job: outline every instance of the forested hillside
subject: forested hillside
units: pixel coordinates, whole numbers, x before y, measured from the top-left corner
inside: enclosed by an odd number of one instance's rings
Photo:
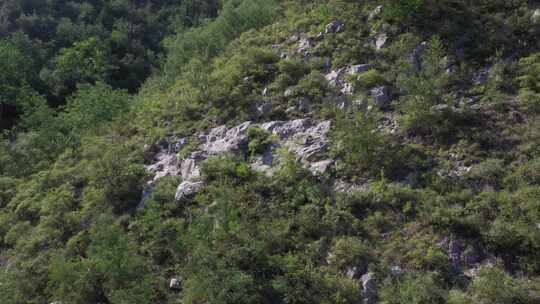
[[[295,304],[540,304],[540,2],[532,0],[95,0],[3,0],[0,7],[0,303],[14,304],[161,303],[208,304],[242,303]]]

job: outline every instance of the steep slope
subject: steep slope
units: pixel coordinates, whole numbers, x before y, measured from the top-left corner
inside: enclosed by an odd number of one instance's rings
[[[218,18],[168,41],[168,57],[162,70],[147,81],[136,97],[100,84],[79,89],[62,113],[40,106],[25,118],[26,128],[2,142],[0,160],[0,301],[4,303],[242,303],[536,303],[540,302],[540,41],[540,9],[534,1],[401,0],[397,1],[284,1],[240,0],[227,2]]]

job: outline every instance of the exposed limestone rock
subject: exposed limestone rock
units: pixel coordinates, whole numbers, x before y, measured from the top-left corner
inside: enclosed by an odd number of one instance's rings
[[[344,83],[343,87],[340,92],[346,95],[350,95],[354,94],[354,86],[352,84],[348,83]]]
[[[294,93],[294,88],[290,87],[286,89],[284,93],[284,97],[288,97],[287,98],[292,96]]]
[[[463,275],[468,278],[473,280],[477,278],[478,278],[480,271],[484,268],[491,268],[495,267],[496,263],[497,262],[493,259],[488,259],[481,264],[471,268],[463,272]]]
[[[370,12],[369,16],[369,20],[371,20],[377,17],[381,14],[383,9],[383,5],[380,5],[378,6]]]
[[[162,151],[155,156],[156,162],[151,165],[146,167],[147,171],[154,175],[152,183],[163,177],[168,176],[178,176],[179,172],[178,161],[175,153],[169,153]]]
[[[176,192],[175,199],[176,201],[180,201],[186,198],[188,198],[192,196],[201,190],[203,186],[203,182],[199,182],[183,181],[178,187]]]
[[[414,49],[411,55],[411,59],[413,67],[413,71],[418,72],[422,70],[422,64],[424,57],[425,54],[428,48],[428,44],[424,41],[418,46]]]
[[[483,85],[487,84],[488,81],[490,76],[491,71],[491,67],[486,67],[476,72],[473,76],[473,84],[476,85]]]
[[[381,109],[386,109],[390,104],[392,100],[392,96],[390,87],[386,86],[381,86],[371,89],[371,94],[375,103],[376,106]]]
[[[351,75],[353,75],[356,73],[362,73],[361,71],[366,68],[362,64],[357,66],[353,66],[347,69],[344,68],[332,71],[324,76],[330,86],[336,87],[340,90],[342,94],[346,95],[350,95],[354,94],[354,86],[346,81],[344,78],[346,72]]]
[[[293,35],[289,37],[286,41],[286,44],[292,44],[298,42],[300,40],[300,36],[297,34],[293,34]]]
[[[144,202],[150,196],[152,185],[160,178],[168,175],[173,176],[181,176],[183,182],[178,187],[176,195],[176,201],[191,197],[203,187],[203,182],[200,181],[202,163],[211,157],[231,153],[246,155],[248,140],[248,128],[253,127],[258,127],[274,135],[277,141],[273,144],[259,157],[255,157],[251,162],[251,167],[255,170],[271,175],[279,164],[277,148],[285,148],[298,158],[302,162],[315,174],[323,174],[333,164],[333,160],[321,160],[330,145],[329,135],[331,127],[331,121],[325,121],[314,123],[308,118],[286,121],[273,121],[260,124],[255,124],[249,121],[231,128],[224,125],[212,129],[207,133],[199,133],[192,135],[202,142],[197,150],[179,162],[176,153],[160,152],[156,155],[154,164],[147,166],[147,170],[153,177],[143,195],[140,205],[144,209]]]
[[[329,168],[333,165],[334,161],[330,159],[328,160],[324,160],[310,164],[310,170],[315,173],[318,174],[323,174],[327,172]]]
[[[351,267],[347,269],[345,274],[347,278],[352,279],[357,279],[358,275],[358,271],[357,267]]]
[[[300,39],[297,50],[297,52],[304,55],[308,55],[311,50],[315,45],[311,39],[307,37]]]
[[[338,20],[337,20],[328,24],[325,28],[325,32],[326,34],[333,33],[338,33],[344,30],[345,26],[346,25],[342,22]]]
[[[359,65],[354,65],[349,67],[347,70],[347,74],[352,75],[358,75],[364,73],[368,71],[372,68],[372,65],[370,64],[357,64]]]
[[[369,186],[367,183],[361,184],[357,184],[349,183],[345,181],[341,180],[337,180],[334,184],[332,189],[336,192],[342,193],[351,194],[355,192],[365,192],[370,190]]]
[[[363,112],[366,112],[368,108],[368,101],[365,99],[358,99],[353,101],[352,100],[352,105],[355,110]]]
[[[182,286],[181,281],[179,278],[176,277],[171,279],[169,285],[169,289],[174,290],[181,290]]]
[[[395,266],[390,267],[390,272],[394,277],[398,277],[398,278],[404,275],[405,273],[405,271],[399,266],[395,265]]]
[[[340,70],[335,70],[325,75],[325,79],[328,81],[329,85],[334,86],[339,86],[341,83],[340,77],[342,76],[343,70],[344,69],[338,69]]]
[[[377,50],[380,50],[386,47],[387,45],[388,37],[386,33],[379,33],[375,38],[375,46]]]
[[[363,275],[362,274],[361,280],[363,289],[362,296],[362,303],[365,304],[373,304],[377,303],[378,294],[376,281],[375,280],[375,276],[373,272],[369,272]]]
[[[325,34],[322,32],[320,32],[316,34],[314,38],[315,41],[321,41],[323,38],[324,40]]]
[[[536,9],[533,13],[531,18],[534,23],[540,23],[540,9]]]
[[[248,136],[247,135],[247,130],[253,124],[250,122],[245,122],[240,125],[228,130],[226,126],[222,126],[212,129],[207,137],[207,141],[202,145],[201,149],[209,155],[217,155],[226,153],[231,152],[239,152],[247,143]]]
[[[269,102],[263,102],[255,105],[254,112],[256,119],[259,119],[269,114],[272,110],[272,104]],[[263,91],[264,95],[266,95],[266,92]]]

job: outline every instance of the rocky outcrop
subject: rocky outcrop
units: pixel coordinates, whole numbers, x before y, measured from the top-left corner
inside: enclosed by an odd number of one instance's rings
[[[364,73],[370,70],[373,67],[369,64],[359,64],[355,65],[352,65],[348,67],[335,70],[333,70],[324,76],[330,86],[335,87],[344,95],[353,95],[355,92],[354,87],[351,83],[347,82],[346,76],[359,76]]]
[[[182,284],[181,279],[177,277],[174,277],[170,279],[169,285],[169,289],[175,291],[181,290],[182,288]]]
[[[378,295],[377,284],[375,279],[375,275],[373,272],[369,272],[361,276],[362,288],[362,303],[365,304],[376,304],[377,302]]]
[[[204,184],[201,182],[184,181],[178,186],[175,198],[176,201],[180,201],[184,199],[188,198],[192,196],[201,190]]]
[[[428,50],[428,43],[426,42],[422,42],[421,44],[416,47],[413,51],[411,55],[412,67],[414,72],[420,72],[422,69],[422,63],[427,50]]]
[[[540,9],[536,9],[533,13],[531,17],[532,21],[535,23],[540,23]]]
[[[370,91],[376,106],[381,109],[385,109],[389,107],[391,103],[393,98],[391,90],[391,88],[387,86],[380,86],[374,88]]]
[[[380,5],[374,8],[369,14],[369,20],[371,20],[377,17],[381,14],[383,9],[383,5]]]
[[[273,135],[275,140],[261,155],[250,159],[251,167],[255,170],[269,174],[273,172],[280,162],[280,156],[277,149],[285,148],[315,174],[325,174],[333,164],[333,160],[324,158],[324,152],[328,150],[330,143],[329,135],[331,128],[331,121],[314,122],[309,118],[286,121],[273,121],[260,124],[245,122],[237,126],[230,128],[224,125],[212,129],[205,133],[193,135],[201,143],[196,151],[191,153],[183,159],[179,160],[177,156],[178,149],[163,149],[156,153],[155,162],[145,168],[153,177],[148,185],[152,185],[160,178],[167,176],[178,176],[182,177],[182,182],[178,187],[175,200],[180,201],[191,197],[203,188],[204,184],[200,181],[201,173],[201,167],[204,161],[212,157],[229,154],[235,154],[247,159],[248,153],[247,149],[249,141],[248,128],[257,127]],[[176,147],[181,148],[186,144],[187,140],[182,139],[182,145]],[[147,197],[151,194],[147,189],[142,197]],[[139,205],[144,207],[144,203]]]
[[[325,34],[336,33],[342,32],[344,30],[345,26],[346,25],[342,22],[338,20],[336,20],[326,25],[325,30]]]
[[[386,47],[387,47],[388,37],[389,36],[385,33],[379,33],[375,38],[375,46],[376,50],[380,50]]]

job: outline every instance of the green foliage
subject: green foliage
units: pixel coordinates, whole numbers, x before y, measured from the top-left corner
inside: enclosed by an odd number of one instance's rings
[[[519,64],[520,66],[520,75],[517,79],[521,88],[519,98],[521,105],[527,112],[536,113],[536,114],[540,113],[540,75],[540,53],[538,53],[522,59],[521,59]]]
[[[481,269],[478,279],[473,282],[471,289],[473,296],[477,303],[499,303],[503,304],[508,303],[526,303],[525,299],[526,297],[524,290],[519,287],[518,282],[507,274],[501,269],[497,267],[490,268],[489,266],[485,268]]]
[[[446,293],[442,287],[435,274],[431,273],[427,273],[419,276],[412,275],[408,275],[400,282],[395,286],[381,290],[381,302],[387,304],[403,304],[407,303],[416,304],[428,304],[445,303]]]
[[[408,18],[417,17],[420,15],[425,7],[425,0],[392,0],[387,2],[385,5],[385,14],[387,17],[396,19],[400,20]]]
[[[220,15],[215,21],[211,22],[204,26],[180,34],[172,40],[168,41],[168,52],[172,55],[168,57],[165,67],[165,72],[172,79],[182,71],[184,65],[195,57],[201,57],[205,59],[211,58],[222,52],[229,43],[241,33],[250,29],[259,28],[269,23],[276,17],[277,11],[277,4],[274,0],[269,1],[253,0],[233,0],[225,3]]]
[[[76,137],[81,135],[107,122],[110,122],[119,116],[129,111],[130,103],[131,99],[127,92],[115,90],[103,83],[99,82],[94,86],[80,86],[76,94],[69,98],[63,113],[59,115],[58,119],[70,129],[69,133]]]
[[[115,303],[147,303],[152,302],[154,294],[150,278],[145,270],[146,266],[142,257],[137,254],[134,244],[127,239],[118,225],[111,225],[110,220],[103,220],[102,225],[98,225],[90,232],[90,242],[86,254],[86,258],[58,256],[53,261],[50,267],[50,279],[49,288],[52,292],[52,298],[61,301],[68,301],[72,303],[106,302]]]
[[[370,89],[377,86],[384,84],[386,81],[384,77],[379,71],[375,69],[372,69],[364,73],[357,77],[356,81],[355,82],[356,86],[357,86],[362,89]]]
[[[249,128],[248,131],[248,136],[249,140],[248,149],[251,156],[253,156],[265,152],[269,146],[272,142],[272,138],[269,133],[259,128]]]
[[[14,45],[6,41],[0,41],[0,130],[5,128],[10,127],[17,115],[21,113],[25,105],[25,101],[33,92],[30,86],[35,81],[36,75],[32,60],[26,53],[19,49]]]
[[[540,131],[535,103],[537,91],[538,27],[531,26],[531,1],[355,1],[351,0],[281,1],[242,0],[138,1],[5,1],[0,4],[0,66],[0,79],[4,130],[0,143],[0,303],[292,303],[353,304],[365,301],[360,276],[373,271],[381,303],[538,303],[540,287],[540,189]],[[283,150],[271,172],[252,171],[252,157],[236,154],[213,156],[202,164],[202,190],[180,202],[174,199],[181,177],[169,175],[156,180],[144,168],[164,155],[152,155],[145,147],[165,138],[187,137],[190,142],[176,155],[181,159],[200,149],[204,131],[219,125],[231,126],[254,118],[261,122],[307,118],[315,125],[323,119],[330,120],[332,131],[330,147],[321,158],[336,161],[325,175],[313,174],[308,166]],[[354,83],[359,94],[351,97],[328,85],[325,73],[364,62],[377,68],[347,82]],[[351,101],[369,94],[370,87],[388,85],[398,99],[382,110]],[[248,156],[265,152],[278,139],[256,127],[248,129]],[[307,56],[298,52],[292,34],[311,37],[314,45]],[[470,78],[488,64],[492,66],[487,84],[475,86]],[[388,49],[374,50],[372,37],[383,32],[389,36]],[[344,31],[325,34],[325,26],[336,19],[345,23]],[[305,114],[286,110],[300,99],[311,103]],[[254,117],[254,105],[272,104],[272,111],[263,117]],[[479,267],[476,278],[466,279],[463,272],[489,263],[494,256],[498,266]],[[132,95],[153,69],[161,66],[137,95]],[[369,19],[369,14],[377,4],[384,4],[382,14]],[[180,289],[168,288],[172,277],[180,279]],[[337,110],[337,98],[349,107]],[[425,37],[433,37],[427,44],[419,44]],[[161,54],[167,44],[169,54]]]
[[[72,92],[77,83],[94,83],[98,81],[106,81],[111,69],[108,59],[110,55],[102,42],[96,36],[89,39],[75,43],[73,47],[61,49],[53,71],[48,76],[46,71],[42,72],[42,76],[49,84],[57,95],[65,96],[68,92]]]

